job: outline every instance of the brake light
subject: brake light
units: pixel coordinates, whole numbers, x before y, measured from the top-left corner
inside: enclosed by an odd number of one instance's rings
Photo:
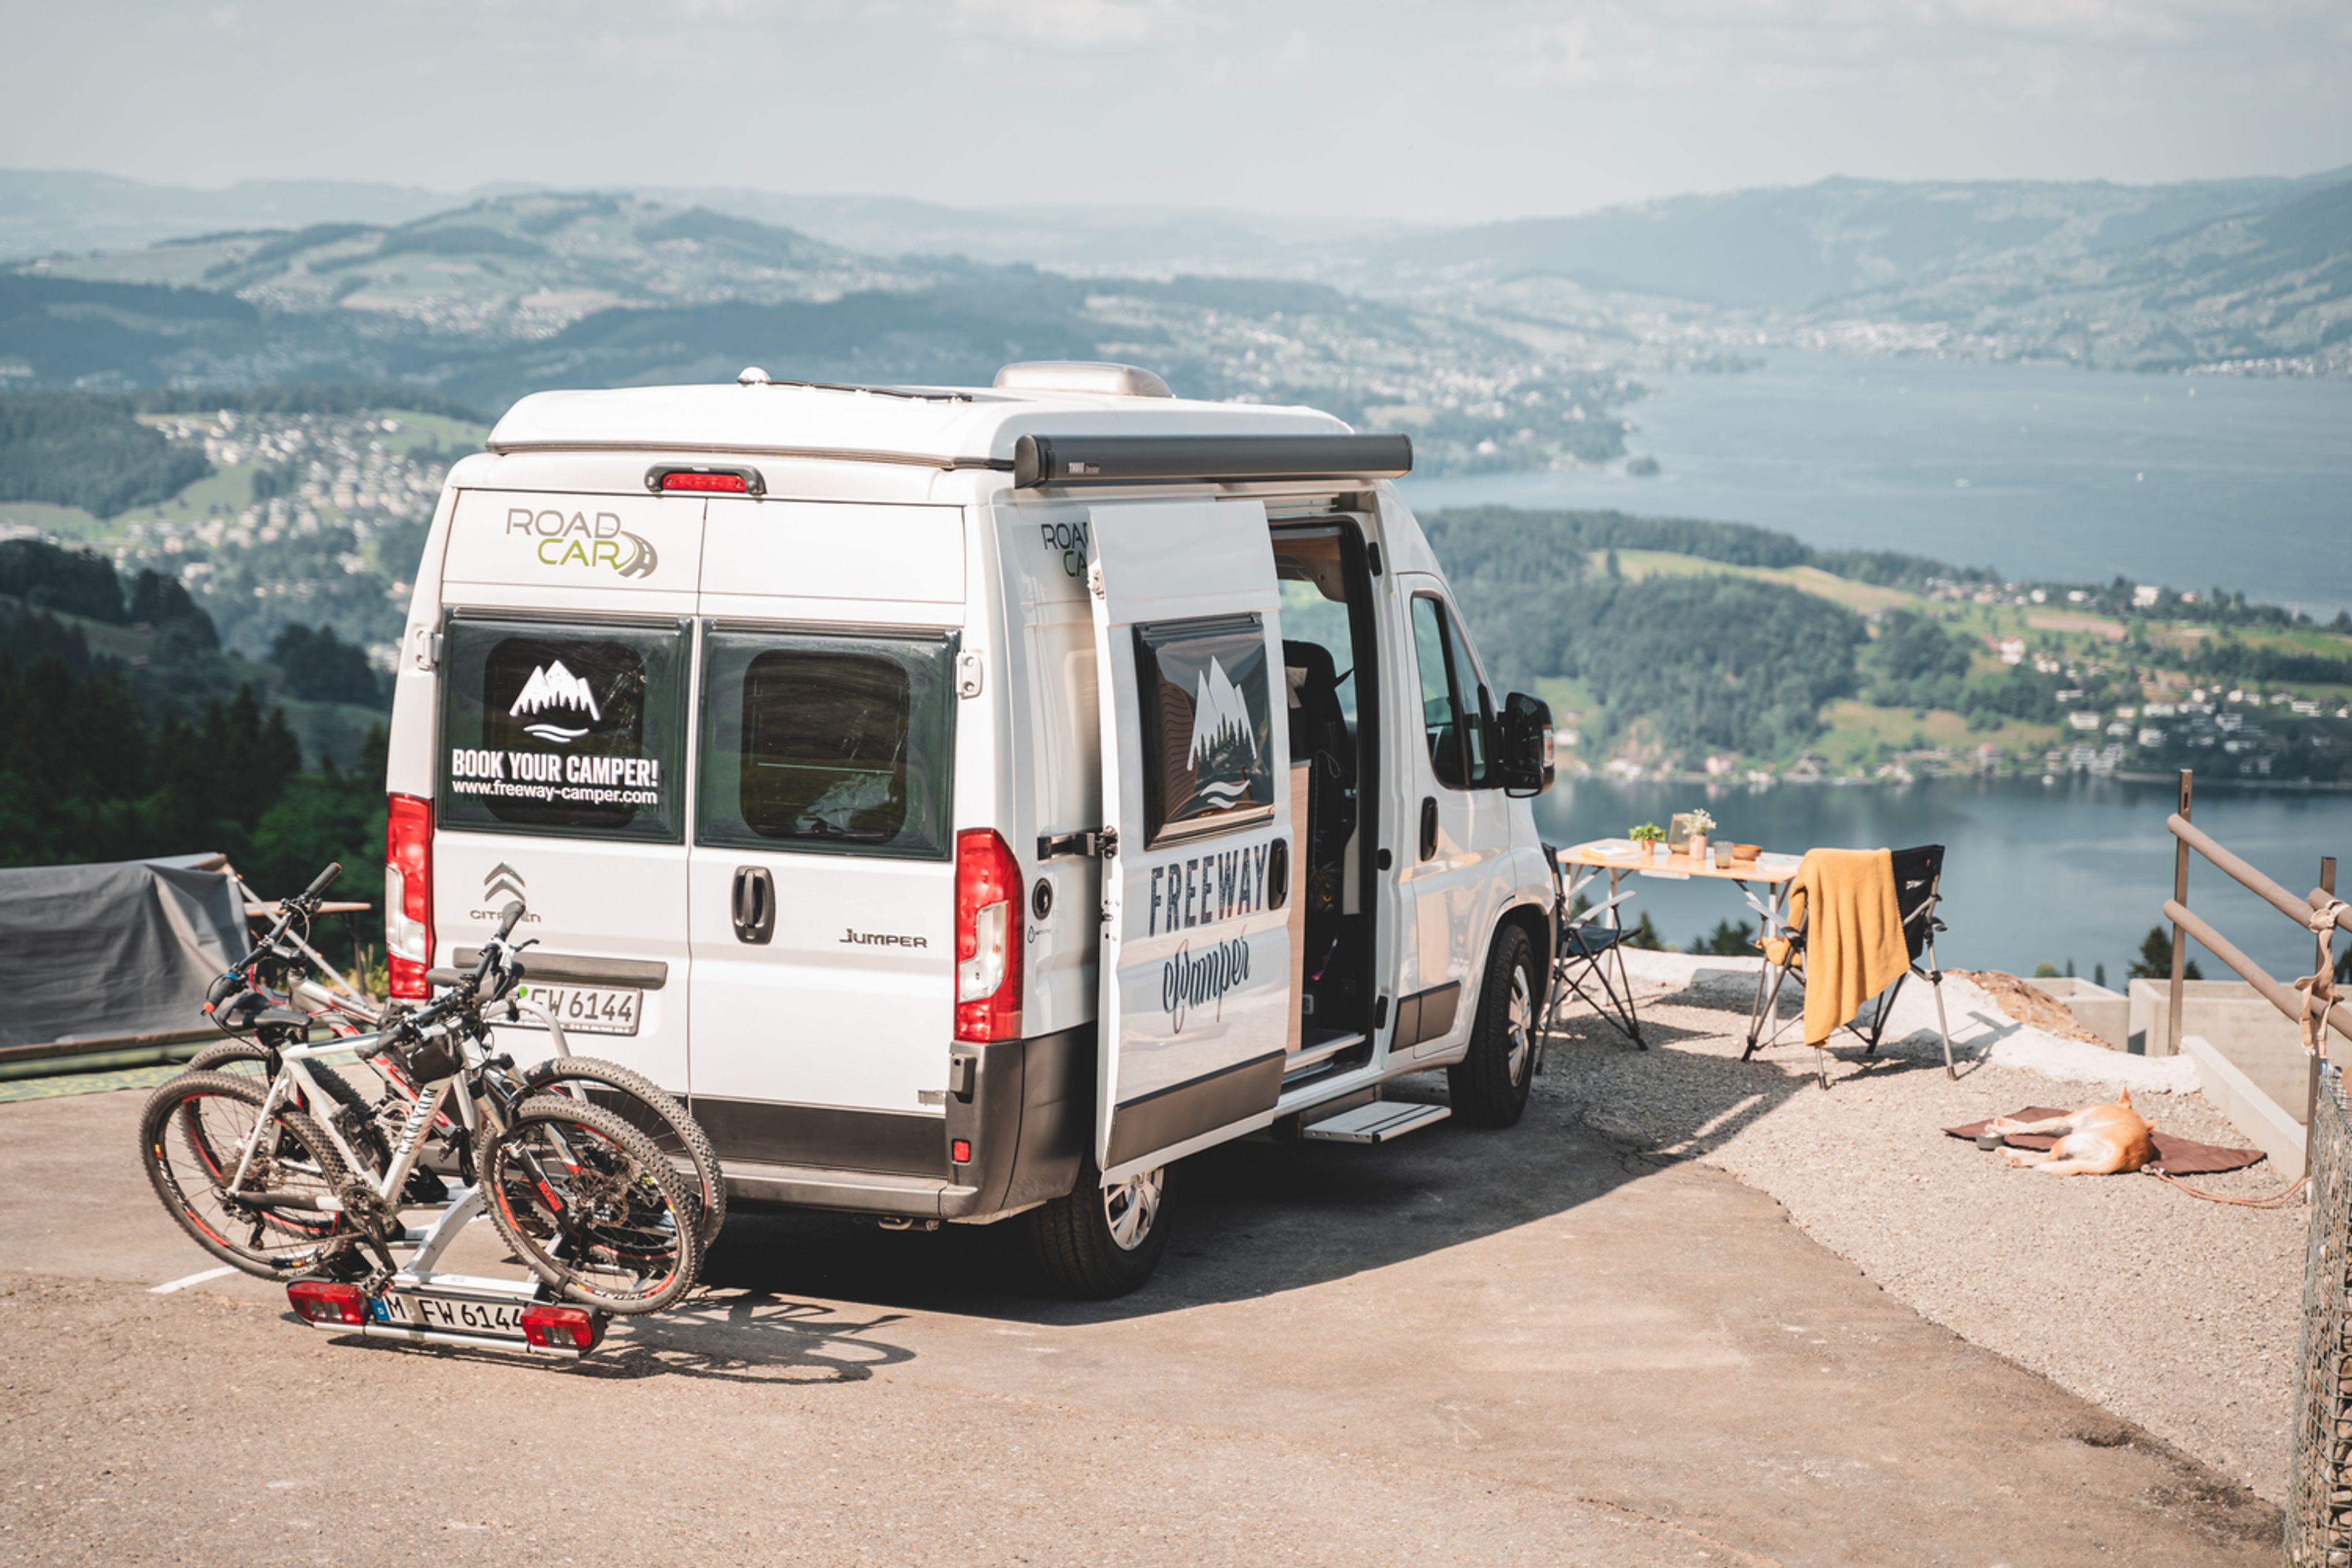
[[[523,1309],[519,1321],[528,1343],[540,1348],[588,1351],[597,1343],[597,1325],[590,1311],[572,1306],[535,1305]]]
[[[432,808],[429,801],[394,793],[388,800],[385,888],[385,910],[390,994],[396,998],[421,1001],[432,992],[425,976],[435,956],[431,881]]]
[[[1021,1033],[1023,993],[1021,907],[1022,870],[1004,839],[992,829],[972,829],[957,834],[955,1038],[965,1041],[984,1042],[1018,1038]]]
[[[364,1299],[356,1284],[298,1279],[287,1287],[289,1303],[297,1314],[309,1322],[362,1326],[368,1320]]]
[[[744,475],[732,472],[706,472],[679,470],[662,474],[659,483],[662,490],[670,491],[749,493],[750,485]]]

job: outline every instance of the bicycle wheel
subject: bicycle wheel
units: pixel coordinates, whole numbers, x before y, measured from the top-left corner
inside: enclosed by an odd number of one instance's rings
[[[524,1084],[530,1092],[558,1092],[605,1107],[647,1135],[675,1165],[683,1160],[692,1172],[688,1185],[695,1190],[699,1213],[696,1230],[706,1254],[723,1226],[726,1206],[723,1172],[711,1141],[684,1106],[641,1074],[601,1058],[549,1058],[524,1073]]]
[[[694,1283],[702,1258],[692,1189],[650,1139],[612,1111],[561,1095],[535,1095],[520,1105],[506,1129],[484,1132],[477,1158],[488,1207],[497,1229],[531,1269],[570,1300],[619,1314],[650,1313],[676,1303]]]
[[[157,1195],[180,1226],[212,1255],[246,1273],[282,1281],[311,1268],[350,1236],[341,1215],[305,1205],[336,1194],[348,1177],[343,1163],[323,1131],[306,1113],[281,1105],[263,1128],[238,1190],[268,1205],[243,1204],[226,1194],[249,1138],[261,1120],[267,1088],[246,1079],[217,1072],[192,1072],[158,1086],[142,1111],[141,1157]]]

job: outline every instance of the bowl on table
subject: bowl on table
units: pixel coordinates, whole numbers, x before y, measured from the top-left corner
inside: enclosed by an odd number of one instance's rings
[[[1735,844],[1731,849],[1732,859],[1736,862],[1750,862],[1756,860],[1761,853],[1760,846],[1753,844]]]

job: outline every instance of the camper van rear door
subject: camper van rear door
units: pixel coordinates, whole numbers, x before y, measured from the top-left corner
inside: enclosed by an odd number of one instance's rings
[[[1097,506],[1089,512],[1089,576],[1097,643],[1105,823],[1117,831],[1105,860],[1097,1156],[1108,1183],[1270,1121],[1280,1089],[1293,988],[1280,866],[1292,831],[1278,589],[1265,510],[1260,502],[1190,500]]]

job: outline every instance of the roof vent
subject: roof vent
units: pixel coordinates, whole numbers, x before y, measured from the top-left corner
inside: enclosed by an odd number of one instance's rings
[[[770,384],[770,375],[762,368],[756,366],[747,366],[740,372],[737,379],[740,386],[758,386]]]
[[[992,384],[996,389],[1028,392],[1056,392],[1098,395],[1172,397],[1171,390],[1160,376],[1141,367],[1108,362],[1044,361],[1010,363],[998,370]]]

